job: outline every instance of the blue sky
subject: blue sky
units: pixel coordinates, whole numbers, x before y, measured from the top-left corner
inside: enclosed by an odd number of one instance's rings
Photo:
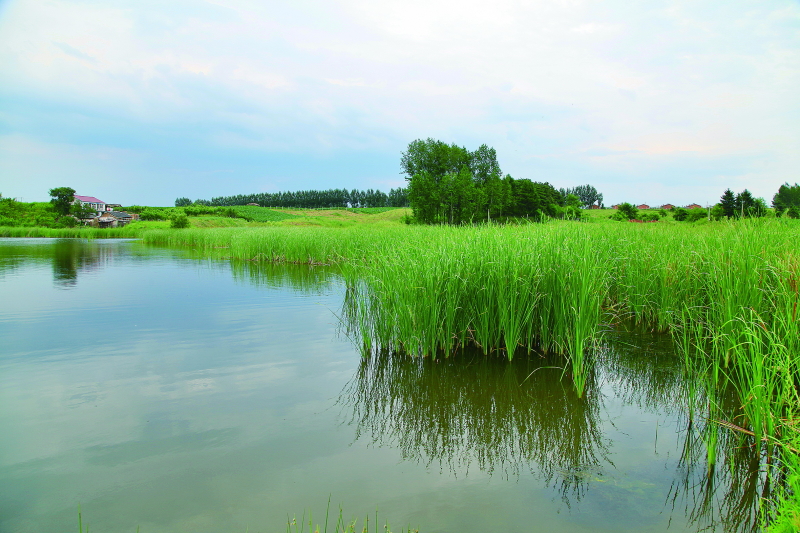
[[[558,188],[590,183],[605,195],[606,203],[715,203],[725,188],[747,189],[769,201],[782,182],[800,182],[800,5],[797,1],[725,2],[440,1],[436,0],[220,1],[0,0],[0,194],[29,201],[48,200],[47,189],[64,185],[113,203],[171,205],[178,196],[198,198],[253,192],[321,188],[390,188],[404,184],[399,167],[400,154],[413,139],[431,137],[473,149],[484,143],[496,148],[503,171],[516,177],[549,182]]]

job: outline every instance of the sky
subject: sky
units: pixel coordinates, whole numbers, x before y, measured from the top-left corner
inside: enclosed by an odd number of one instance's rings
[[[565,188],[590,183],[603,193],[606,205],[624,201],[654,205],[714,204],[725,189],[748,190],[770,202],[781,183],[800,180],[800,1],[590,1],[292,0],[191,0],[0,0],[0,194],[26,201],[46,201],[50,188],[67,186],[110,203],[172,206],[177,197],[202,198],[249,193],[332,188],[387,189],[405,185],[399,158],[411,141],[430,137],[474,150],[483,143],[495,148],[504,173]]]

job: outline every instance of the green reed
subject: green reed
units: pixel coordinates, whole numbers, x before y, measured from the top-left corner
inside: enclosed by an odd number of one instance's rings
[[[67,228],[27,227],[0,227],[0,238],[84,238],[88,239],[119,238],[137,238],[144,230],[141,226],[133,225],[117,228],[103,228],[83,227]]]
[[[515,226],[358,228],[354,229],[295,228],[219,229],[145,232],[143,241],[154,244],[188,247],[208,255],[243,260],[337,265],[347,285],[342,317],[346,328],[367,352],[395,352],[440,358],[474,347],[485,354],[499,353],[510,360],[520,351],[538,350],[564,358],[578,395],[583,394],[595,349],[602,341],[603,321],[630,320],[644,328],[672,332],[676,348],[683,353],[687,373],[700,384],[693,396],[712,402],[724,388],[736,390],[740,409],[734,420],[720,421],[756,436],[755,443],[786,447],[800,404],[800,321],[798,317],[800,273],[800,224],[782,220],[756,220],[698,226],[556,223]],[[790,469],[798,463],[783,459],[771,468]],[[716,435],[707,433],[710,465]],[[730,411],[710,409],[711,417]]]

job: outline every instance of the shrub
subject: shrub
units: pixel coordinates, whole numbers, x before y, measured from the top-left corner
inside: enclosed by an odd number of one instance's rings
[[[707,217],[707,213],[706,209],[700,208],[689,209],[688,211],[686,220],[690,222],[695,222],[699,220],[706,219]]]
[[[686,220],[689,214],[688,210],[687,209],[678,207],[680,208],[675,208],[673,212],[673,216],[674,220],[678,221],[682,221]]]
[[[186,214],[181,212],[175,212],[171,217],[170,227],[180,229],[189,227],[189,222],[188,218]]]
[[[162,220],[166,219],[162,211],[149,208],[146,208],[140,215],[140,219],[145,221]]]
[[[610,218],[614,220],[622,221],[633,220],[638,219],[638,209],[630,203],[623,203],[619,204],[617,212],[613,214]]]
[[[56,221],[55,227],[62,228],[69,228],[76,227],[79,223],[75,217],[71,216],[62,216]]]

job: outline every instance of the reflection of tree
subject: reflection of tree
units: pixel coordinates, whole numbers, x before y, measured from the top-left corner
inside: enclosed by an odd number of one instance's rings
[[[86,241],[82,239],[57,239],[53,245],[51,250],[47,247],[39,246],[37,252],[43,251],[51,255],[54,279],[54,283],[61,288],[71,288],[76,285],[79,272],[90,270],[98,267],[112,255],[115,247],[91,241]]]
[[[506,359],[464,354],[446,359],[412,358],[406,355],[386,353],[364,357],[355,376],[343,391],[339,401],[352,411],[351,423],[356,425],[357,438],[364,434],[370,435],[374,443],[396,445],[405,459],[430,463],[436,461],[455,472],[476,464],[482,471],[516,475],[526,468],[539,472],[548,480],[555,479],[565,497],[574,495],[579,498],[606,455],[599,426],[599,398],[593,372],[589,378],[584,396],[579,398],[570,382],[561,380],[561,372],[545,359],[520,356],[510,362]]]
[[[60,239],[53,245],[53,269],[54,283],[58,286],[65,288],[69,288],[75,286],[77,282],[79,256],[82,248],[80,241],[69,239]]]
[[[58,286],[64,288],[70,288],[75,286],[79,272],[96,267],[113,254],[117,246],[80,239],[52,239],[37,240],[33,243],[26,239],[3,245],[0,249],[0,275],[5,271],[18,268],[28,263],[45,264],[51,264],[53,271],[54,283]]]

